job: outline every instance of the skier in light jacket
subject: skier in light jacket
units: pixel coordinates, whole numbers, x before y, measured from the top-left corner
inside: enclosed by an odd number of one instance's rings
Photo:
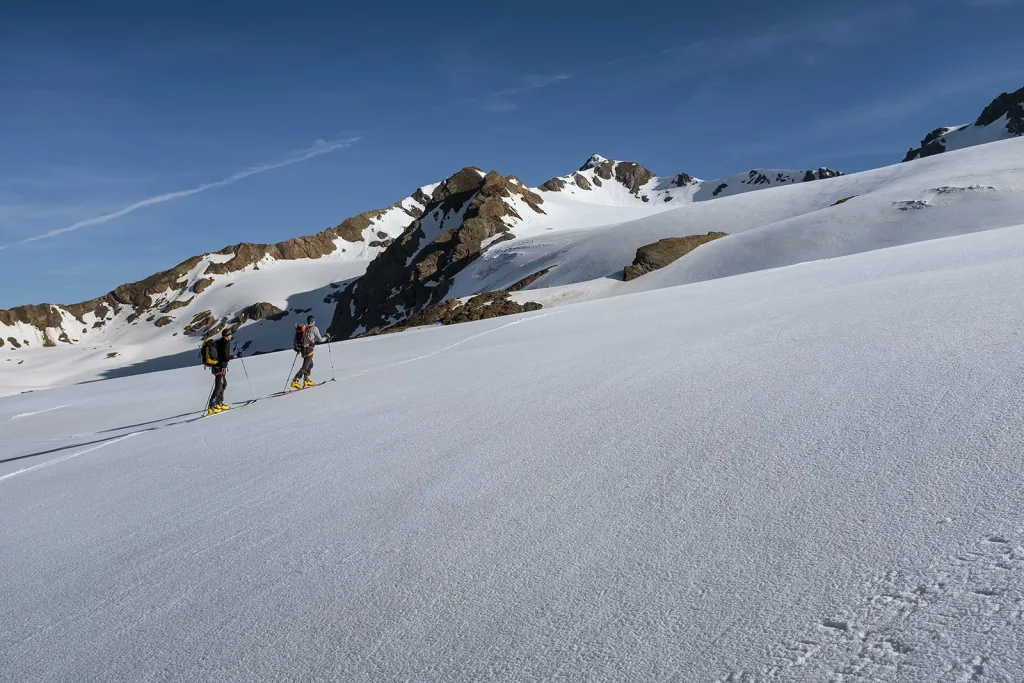
[[[300,389],[316,385],[311,378],[313,363],[314,348],[316,344],[330,341],[330,336],[324,337],[316,326],[314,316],[310,315],[307,319],[306,325],[300,327],[299,339],[296,350],[302,355],[303,363],[291,384],[291,388]]]

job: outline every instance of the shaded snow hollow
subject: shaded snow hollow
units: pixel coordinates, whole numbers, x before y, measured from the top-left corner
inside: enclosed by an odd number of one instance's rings
[[[0,399],[0,679],[15,681],[201,680],[450,681],[901,681],[1017,680],[1024,669],[1024,517],[1019,504],[1024,446],[1020,290],[1024,277],[1024,227],[1009,227],[494,320],[342,343],[318,350],[316,376],[327,377],[332,356],[339,382],[188,425],[180,421],[205,400],[210,377],[199,368],[157,373]],[[271,354],[245,362],[257,395],[279,391],[292,354]],[[249,395],[241,367],[232,366],[229,400]]]

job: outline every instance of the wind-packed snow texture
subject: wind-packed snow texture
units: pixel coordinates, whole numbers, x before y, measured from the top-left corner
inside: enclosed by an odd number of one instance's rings
[[[993,228],[981,211],[969,234],[473,323],[333,344],[337,382],[193,423],[183,423],[205,400],[211,377],[197,368],[155,373],[0,399],[0,679],[7,681],[513,681],[1018,681],[1024,668],[1024,514],[1020,506],[1024,444],[1024,333],[1019,296],[1024,279],[1024,226]],[[248,358],[246,367],[259,396],[281,390],[292,353]],[[683,259],[647,277],[686,282],[694,271]],[[250,397],[241,365],[232,364],[229,400]],[[318,380],[328,377],[331,357],[323,346],[316,355]],[[915,228],[893,213],[893,241]],[[961,213],[935,206],[934,221]],[[991,180],[1004,193],[1008,179]]]

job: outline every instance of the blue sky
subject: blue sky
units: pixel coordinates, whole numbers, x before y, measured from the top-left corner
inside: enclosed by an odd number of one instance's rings
[[[529,3],[317,3],[44,3],[7,0],[0,13],[0,307],[43,302],[70,303],[92,297],[198,254],[242,241],[270,242],[323,230],[358,212],[384,206],[469,164],[513,174],[534,185],[577,168],[591,153],[638,161],[659,174],[687,173],[710,179],[760,166],[802,169],[824,165],[850,172],[893,163],[933,127],[972,121],[996,94],[1024,86],[1024,0],[962,0],[765,3],[761,0],[735,0],[730,3],[626,2],[550,3],[537,10]]]

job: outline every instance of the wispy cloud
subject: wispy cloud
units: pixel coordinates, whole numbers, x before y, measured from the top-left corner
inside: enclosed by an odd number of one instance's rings
[[[476,97],[466,99],[463,103],[476,105],[485,111],[498,112],[505,112],[517,110],[521,107],[513,98],[533,90],[544,88],[569,79],[573,76],[566,73],[554,73],[556,74],[539,75],[529,74],[519,77],[519,85],[495,91]]]
[[[141,200],[112,212],[79,221],[68,226],[50,231],[7,244],[0,245],[0,250],[51,238],[87,227],[106,223],[132,213],[148,206],[167,202],[201,193],[213,189],[230,185],[257,174],[296,164],[348,147],[356,142],[361,138],[349,138],[328,141],[319,140],[306,149],[295,151],[284,160],[259,165],[240,171],[215,182],[205,183],[189,189],[166,193]]]

